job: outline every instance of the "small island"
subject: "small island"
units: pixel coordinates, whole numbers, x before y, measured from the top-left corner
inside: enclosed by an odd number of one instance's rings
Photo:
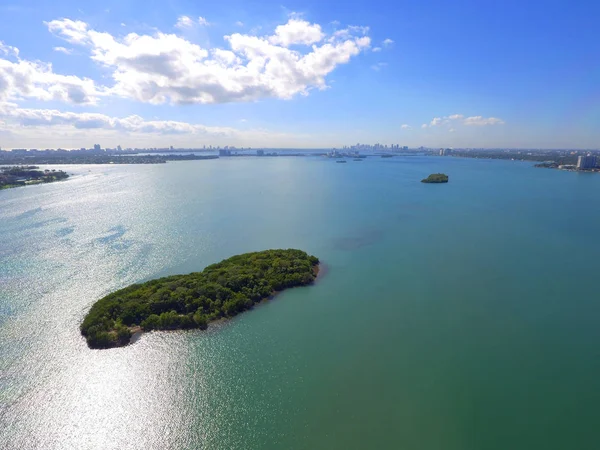
[[[48,183],[65,179],[70,176],[64,171],[48,170],[37,170],[40,168],[36,166],[9,166],[7,167],[0,167],[0,190],[35,184]]]
[[[81,325],[80,329],[90,348],[103,349],[128,345],[133,334],[144,331],[207,328],[209,322],[234,316],[253,307],[257,303],[285,289],[312,284],[318,274],[319,259],[302,251],[294,249],[278,249],[237,255],[207,267],[201,272],[166,277],[127,287],[106,296],[94,304]]]
[[[448,183],[448,175],[440,173],[436,174],[432,174],[430,175],[426,178],[420,181],[423,183]]]

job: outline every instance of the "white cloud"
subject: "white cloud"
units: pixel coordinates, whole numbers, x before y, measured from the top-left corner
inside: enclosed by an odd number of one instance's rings
[[[63,53],[69,55],[71,54],[73,50],[63,47],[54,47],[53,50],[57,52]]]
[[[7,56],[11,56],[18,57],[19,55],[19,49],[15,47],[7,45],[2,41],[0,41],[0,54],[3,54]]]
[[[93,60],[112,71],[113,85],[110,89],[111,94],[150,103],[218,103],[254,100],[271,97],[288,99],[298,94],[307,95],[310,89],[327,89],[326,77],[340,64],[344,64],[370,46],[370,37],[358,36],[348,29],[343,37],[334,36],[318,45],[326,37],[320,26],[293,17],[284,25],[277,26],[273,35],[264,37],[235,33],[224,38],[230,49],[205,49],[177,35],[158,32],[153,35],[140,35],[131,33],[122,38],[117,38],[108,33],[93,31],[85,23],[68,19],[53,20],[47,24],[50,31],[66,40],[89,48]],[[292,45],[307,46],[313,44],[308,52],[287,48]],[[364,29],[355,29],[362,34]]]
[[[421,128],[424,129],[428,128],[428,125],[427,124],[423,124],[422,123]]]
[[[387,66],[387,63],[384,62],[380,62],[376,64],[371,66],[372,69],[376,71],[378,71],[382,69],[383,67]]]
[[[78,129],[99,129],[138,133],[184,134],[234,135],[237,131],[233,128],[221,127],[212,127],[176,121],[162,121],[156,120],[148,121],[136,115],[120,118],[112,117],[102,114],[85,112],[81,113],[69,112],[47,109],[29,109],[19,108],[13,103],[0,103],[0,116],[12,124],[26,127],[55,126],[60,126]]]
[[[98,97],[105,94],[105,89],[96,87],[93,80],[70,75],[55,74],[51,64],[20,59],[17,55],[15,62],[0,58],[0,101],[17,100],[26,98],[47,101],[61,101],[79,104],[93,104],[97,102]],[[18,50],[11,46],[13,54],[18,55]]]
[[[241,21],[237,21],[236,20],[235,25],[239,27],[243,27],[244,25],[245,24]]]
[[[366,36],[369,31],[369,26],[348,26],[347,28],[335,31],[332,36],[329,40],[333,41],[337,39],[346,39],[349,37],[356,35],[361,35]]]
[[[203,143],[210,144],[252,146],[265,144],[280,145],[299,142],[308,137],[304,135],[294,135],[257,128],[248,128],[247,123],[243,130],[231,127],[217,127],[170,120],[146,120],[136,115],[121,118],[108,116],[104,114],[81,112],[65,112],[49,109],[32,109],[20,108],[14,103],[0,102],[0,133],[4,134],[3,147],[64,147],[78,148],[82,146],[90,146],[94,141],[118,143],[136,147],[150,147],[174,145],[185,147],[199,146]]]
[[[178,17],[175,27],[178,28],[182,29],[189,28],[193,27],[194,23],[193,19],[192,19],[188,16],[183,15],[183,16]],[[52,22],[56,22],[58,21],[54,21]]]
[[[482,116],[476,116],[466,117],[462,114],[454,114],[447,116],[433,118],[429,125],[424,124],[423,128],[441,126],[445,126],[449,127],[451,132],[455,131],[455,125],[474,126],[499,125],[506,123],[501,119],[493,117],[486,118]]]
[[[200,16],[199,16],[198,20],[198,24],[202,26],[207,26],[211,24],[204,18],[205,17]]]
[[[375,52],[381,52],[382,50],[382,48],[380,47],[376,47],[372,48],[372,51]]]
[[[269,41],[271,44],[280,45],[284,47],[288,47],[295,44],[308,45],[316,43],[322,40],[325,35],[318,24],[311,24],[304,20],[294,19],[290,19],[286,24],[277,26],[274,35],[269,37]]]
[[[70,43],[83,45],[89,42],[88,31],[88,27],[86,23],[81,21],[75,21],[64,18],[66,19],[55,20],[48,22],[44,22],[48,27],[49,31],[58,35]]]
[[[367,35],[370,29],[368,26],[356,26],[350,25],[349,27],[348,25],[348,30],[352,33],[356,33],[364,35]]]
[[[395,42],[392,39],[388,38],[386,38],[382,43],[382,44],[384,47],[388,47],[392,45]]]
[[[402,130],[411,130],[412,128],[413,127],[407,124],[402,124],[401,127]]]
[[[475,126],[496,125],[500,125],[504,124],[504,121],[498,118],[493,117],[485,118],[481,116],[471,116],[473,117],[468,117],[464,119],[464,124],[470,126]]]

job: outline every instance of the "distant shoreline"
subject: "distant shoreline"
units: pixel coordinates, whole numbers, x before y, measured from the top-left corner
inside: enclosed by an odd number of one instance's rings
[[[39,166],[12,166],[0,167],[0,190],[29,186],[34,185],[51,183],[61,181],[70,177],[65,171],[47,170],[39,170]]]

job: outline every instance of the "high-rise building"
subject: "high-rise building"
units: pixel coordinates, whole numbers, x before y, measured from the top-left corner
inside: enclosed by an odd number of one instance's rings
[[[591,155],[588,155],[584,156],[579,156],[578,158],[577,165],[577,169],[579,170],[592,169],[596,167],[596,157]]]
[[[101,151],[101,147],[100,144],[94,144],[94,151]]]

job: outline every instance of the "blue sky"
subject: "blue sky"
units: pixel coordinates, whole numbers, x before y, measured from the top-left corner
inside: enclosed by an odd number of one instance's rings
[[[3,0],[0,4],[0,147],[89,147],[97,141],[104,146],[183,146],[222,145],[284,147],[329,147],[357,143],[395,143],[411,146],[567,148],[600,148],[600,4],[589,1],[387,1],[303,2],[239,1],[204,2],[186,1],[107,1],[99,2]]]

